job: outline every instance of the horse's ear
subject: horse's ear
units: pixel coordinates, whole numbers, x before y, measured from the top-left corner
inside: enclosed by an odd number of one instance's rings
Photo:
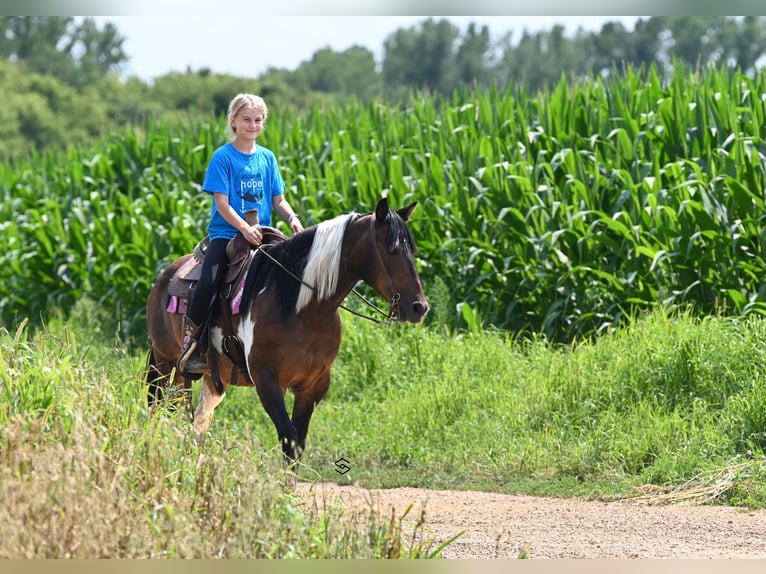
[[[376,207],[375,213],[376,219],[378,223],[383,223],[388,215],[389,209],[387,198],[383,197],[379,202]]]
[[[417,201],[413,202],[413,203],[406,207],[399,209],[397,212],[404,221],[408,221],[412,213],[417,206]]]

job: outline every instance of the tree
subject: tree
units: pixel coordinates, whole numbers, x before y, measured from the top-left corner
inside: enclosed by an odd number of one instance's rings
[[[452,89],[454,84],[450,75],[454,61],[454,47],[460,31],[446,19],[436,20],[429,18],[417,26],[399,30],[388,36],[384,42],[383,80],[384,90],[388,93],[416,88],[424,88],[444,93]]]
[[[683,61],[687,69],[692,69],[697,66],[705,66],[711,61],[716,47],[714,30],[711,26],[712,22],[710,17],[697,16],[669,17],[669,29],[672,35],[670,51],[674,58]]]
[[[518,45],[512,46],[510,34],[505,37],[502,56],[496,68],[498,77],[508,82],[522,83],[531,90],[536,90],[559,83],[562,73],[572,76],[578,76],[585,73],[586,57],[583,48],[583,41],[580,35],[573,39],[565,37],[563,25],[555,25],[551,31],[539,31],[534,33],[524,30]]]
[[[43,75],[29,71],[24,65],[0,61],[0,100],[3,104],[0,108],[0,162],[25,157],[33,151],[41,152],[50,149],[66,150],[68,146],[91,141],[112,125],[108,120],[106,107],[99,92],[92,87],[79,90],[58,80],[50,75]]]
[[[664,15],[657,17],[653,16],[645,20],[640,17],[635,25],[632,37],[632,47],[630,60],[639,66],[648,67],[651,63],[659,61],[664,50],[663,39],[663,32],[666,28]]]
[[[758,60],[766,54],[766,19],[762,16],[746,16],[743,20],[739,31],[734,38],[732,51],[735,65],[744,73],[751,73],[755,71]]]
[[[78,21],[73,17],[19,16],[0,16],[0,56],[10,61],[22,63],[35,72],[51,75],[73,86],[80,87],[89,85],[111,72],[116,72],[127,59],[122,47],[124,41],[113,24],[107,23],[103,29],[99,29],[91,17]]]
[[[374,54],[366,48],[358,46],[353,46],[342,52],[336,52],[329,48],[324,48],[315,52],[310,61],[302,63],[296,71],[296,75],[305,81],[306,85],[312,90],[336,95],[341,98],[352,97],[357,97],[361,99],[369,99],[380,95],[380,76],[376,70]]]
[[[217,119],[226,113],[232,97],[240,92],[247,92],[258,93],[259,81],[252,79],[246,80],[227,74],[215,74],[204,69],[198,72],[187,71],[183,73],[179,72],[171,72],[155,78],[150,94],[151,99],[161,104],[167,113],[183,116],[203,116]]]
[[[455,76],[458,83],[474,83],[481,86],[487,86],[491,81],[490,42],[490,34],[487,26],[482,26],[481,30],[477,32],[475,23],[470,23],[455,56]]]
[[[66,53],[79,69],[81,78],[90,77],[94,79],[112,72],[117,72],[128,59],[122,47],[124,40],[119,34],[117,29],[112,23],[108,23],[100,30],[92,18],[86,18],[80,25],[75,27],[66,47]]]
[[[600,32],[591,34],[588,44],[588,53],[587,57],[588,65],[594,75],[608,75],[615,65],[625,64],[631,60],[632,56],[630,49],[630,34],[621,22],[608,22],[603,24]]]

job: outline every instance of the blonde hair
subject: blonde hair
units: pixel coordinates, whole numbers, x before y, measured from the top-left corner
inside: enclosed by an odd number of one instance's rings
[[[242,109],[251,108],[256,110],[262,112],[265,120],[268,115],[268,108],[263,98],[254,94],[244,93],[240,93],[233,98],[229,104],[227,116],[227,124],[226,128],[228,133],[236,134],[235,130],[232,126],[232,121]]]

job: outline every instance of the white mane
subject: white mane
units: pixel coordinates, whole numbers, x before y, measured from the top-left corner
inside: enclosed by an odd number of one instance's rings
[[[342,243],[347,223],[356,214],[346,214],[321,223],[317,226],[314,239],[309,253],[306,267],[303,276],[304,285],[301,286],[296,303],[296,314],[309,304],[315,292],[304,284],[314,286],[319,301],[325,300],[333,296],[336,292]]]

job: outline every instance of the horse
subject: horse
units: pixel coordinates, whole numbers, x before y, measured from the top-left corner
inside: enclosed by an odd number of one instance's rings
[[[219,296],[209,321],[208,354],[210,369],[204,373],[198,403],[192,415],[193,428],[200,441],[208,430],[214,409],[222,402],[230,385],[255,387],[260,401],[275,427],[286,464],[297,463],[303,454],[310,421],[315,408],[329,389],[332,365],[339,351],[342,335],[339,310],[347,296],[361,280],[388,302],[390,322],[421,323],[429,309],[414,258],[416,247],[407,223],[418,202],[394,211],[383,197],[373,212],[365,214],[349,213],[307,228],[291,237],[259,248],[263,253],[257,272],[249,283],[244,306],[236,315],[221,313],[222,300]],[[185,391],[190,400],[191,381],[175,369],[182,345],[182,314],[168,312],[168,287],[173,276],[193,254],[187,254],[177,259],[160,274],[147,297],[146,316],[150,347],[146,379],[149,405],[154,406],[173,389]],[[225,345],[227,329],[234,332],[241,343],[243,360],[236,365]],[[284,400],[287,389],[294,394],[292,417],[288,416]]]

